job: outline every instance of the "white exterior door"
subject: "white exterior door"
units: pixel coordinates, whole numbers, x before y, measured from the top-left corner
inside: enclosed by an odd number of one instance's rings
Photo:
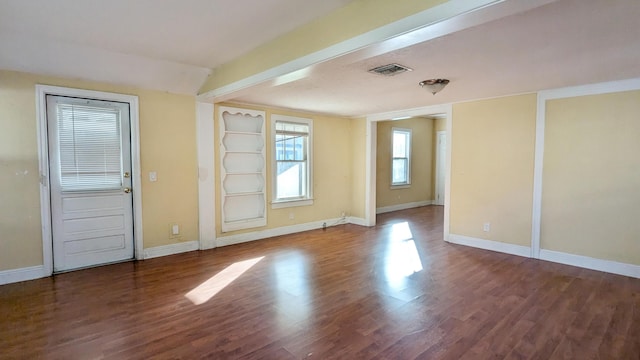
[[[53,268],[56,272],[126,260],[134,258],[133,219],[129,104],[125,103],[47,95],[47,116],[51,197],[51,220],[53,240]]]

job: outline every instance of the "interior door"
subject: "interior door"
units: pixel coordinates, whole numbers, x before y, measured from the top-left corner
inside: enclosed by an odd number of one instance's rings
[[[444,205],[445,184],[446,162],[446,139],[447,139],[445,131],[437,131],[436,158],[436,194],[435,205]]]
[[[134,257],[132,186],[131,173],[129,104],[125,103],[47,95],[47,115],[51,196],[51,220],[52,226],[54,271],[59,272],[130,259]]]

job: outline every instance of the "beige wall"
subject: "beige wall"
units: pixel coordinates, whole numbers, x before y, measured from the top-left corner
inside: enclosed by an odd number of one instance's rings
[[[140,134],[142,178],[144,248],[198,239],[197,188],[197,172],[195,134],[195,98],[191,96],[174,95],[161,92],[135,89],[120,86],[41,76],[16,72],[0,71],[0,153],[0,227],[2,234],[0,245],[0,271],[43,264],[39,193],[35,100],[35,84],[70,87],[135,95],[139,96],[140,114]],[[181,224],[181,238],[169,239],[169,223]],[[146,175],[150,171],[158,171],[158,182],[150,183]]]
[[[414,118],[405,120],[377,122],[376,195],[377,208],[395,205],[432,200],[432,184],[433,138],[433,120],[424,118]],[[412,129],[411,158],[411,185],[407,187],[391,188],[391,158],[392,128]]]
[[[340,217],[342,212],[351,213],[352,187],[352,147],[351,143],[352,135],[352,120],[345,118],[308,114],[284,110],[278,110],[256,106],[228,104],[217,104],[215,112],[215,129],[219,129],[218,110],[218,105],[224,105],[248,109],[266,111],[266,152],[267,160],[266,164],[267,174],[266,190],[267,198],[267,226],[230,232],[221,233],[221,203],[216,201],[216,227],[218,236],[225,236],[239,233],[256,231]],[[313,119],[313,186],[314,204],[309,206],[302,206],[278,209],[271,209],[270,202],[272,198],[271,189],[271,155],[270,122],[271,114],[275,114],[308,118]],[[221,199],[220,192],[220,161],[217,155],[215,159],[216,177],[216,199]],[[294,219],[290,219],[289,214],[293,214]]]
[[[392,1],[382,0],[356,0],[332,12],[252,50],[243,56],[219,67],[208,79],[199,92],[202,93],[234,82],[298,58],[315,52],[414,14],[446,2],[445,0],[396,0]]]
[[[541,230],[541,248],[609,260],[640,265],[640,122],[637,117],[640,112],[640,91],[553,100],[547,102],[545,130],[545,141]]]
[[[531,235],[532,202],[536,104],[536,94],[532,94],[456,104],[453,105],[452,128],[452,142],[450,232],[455,234],[526,246],[530,246]],[[492,223],[490,232],[483,232],[483,225],[486,221]]]

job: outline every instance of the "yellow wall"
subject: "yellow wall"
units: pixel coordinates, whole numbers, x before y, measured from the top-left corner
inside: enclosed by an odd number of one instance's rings
[[[536,105],[536,94],[531,94],[457,104],[453,104],[452,129],[452,151],[450,225],[450,233],[455,234],[526,246],[530,246],[531,230]],[[483,225],[486,221],[492,223],[490,232],[483,232]]]
[[[138,95],[140,108],[140,134],[142,178],[144,248],[198,239],[197,188],[197,167],[195,137],[195,98],[191,96],[174,95],[161,92],[129,88],[120,86],[49,77],[9,71],[0,71],[0,156],[0,227],[2,234],[0,245],[0,270],[4,270],[39,265],[43,263],[38,174],[38,162],[35,102],[35,84],[42,84]],[[169,239],[169,224],[174,222],[181,224],[181,238]],[[150,184],[147,175],[148,171],[158,171],[158,181]]]
[[[640,265],[640,122],[637,117],[640,112],[640,91],[579,97],[548,101],[546,114],[541,231],[541,248],[609,260]]]
[[[302,26],[274,40],[256,48],[245,55],[215,69],[201,89],[201,93],[223,86],[320,50],[388,24],[445,2],[445,0],[396,0],[392,1],[382,0],[356,0],[328,14]]]
[[[216,226],[218,236],[226,236],[246,232],[250,232],[340,217],[342,212],[350,214],[352,193],[351,126],[352,120],[345,118],[308,114],[284,110],[279,110],[255,106],[228,104],[216,104],[215,115],[215,129],[219,129],[218,106],[223,105],[241,108],[266,111],[266,158],[267,180],[266,184],[267,204],[267,226],[230,232],[221,233],[221,203],[216,201]],[[314,204],[309,206],[302,206],[277,209],[271,209],[271,155],[270,122],[271,114],[275,114],[313,119],[313,188]],[[221,200],[220,189],[220,159],[217,155],[215,159],[216,177],[216,198]],[[290,219],[289,214],[293,214],[294,219]],[[215,144],[219,144],[218,138]]]
[[[405,120],[377,122],[376,196],[377,208],[395,205],[432,200],[432,184],[433,138],[433,120],[424,118],[414,118]],[[412,129],[411,156],[411,169],[410,174],[412,184],[408,187],[391,188],[391,168],[392,128]]]
[[[446,118],[439,118],[434,120],[434,135],[435,137],[437,131],[446,131]]]

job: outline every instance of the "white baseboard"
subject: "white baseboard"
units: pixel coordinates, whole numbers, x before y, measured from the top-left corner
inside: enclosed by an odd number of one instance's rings
[[[549,250],[541,249],[540,252],[540,259],[553,262],[610,273],[632,277],[640,278],[640,266],[636,265],[608,260],[598,259],[585,256],[572,254]]]
[[[216,238],[212,239],[210,239],[200,242],[200,245],[199,250],[207,250],[212,249],[216,247]]]
[[[530,247],[512,244],[477,238],[453,234],[449,234],[448,242],[478,248],[525,257],[531,257],[531,249]]]
[[[388,213],[389,212],[407,209],[419,207],[423,206],[432,205],[434,201],[432,200],[428,200],[426,201],[420,201],[394,205],[376,208],[376,214]]]
[[[290,234],[322,228],[325,223],[327,227],[339,225],[348,223],[348,219],[336,218],[332,219],[329,219],[294,225],[258,231],[233,235],[217,237],[216,242],[216,246],[225,246],[247,242],[273,237]]]
[[[357,225],[362,226],[368,226],[366,220],[367,219],[356,217],[348,217],[347,219],[348,223]]]
[[[168,245],[160,246],[144,249],[144,259],[148,259],[165,256],[198,250],[199,248],[199,241],[189,241],[187,242],[182,242]]]
[[[30,280],[32,280],[49,276],[51,274],[46,274],[43,264],[38,266],[35,266],[15,269],[0,271],[0,285]]]

